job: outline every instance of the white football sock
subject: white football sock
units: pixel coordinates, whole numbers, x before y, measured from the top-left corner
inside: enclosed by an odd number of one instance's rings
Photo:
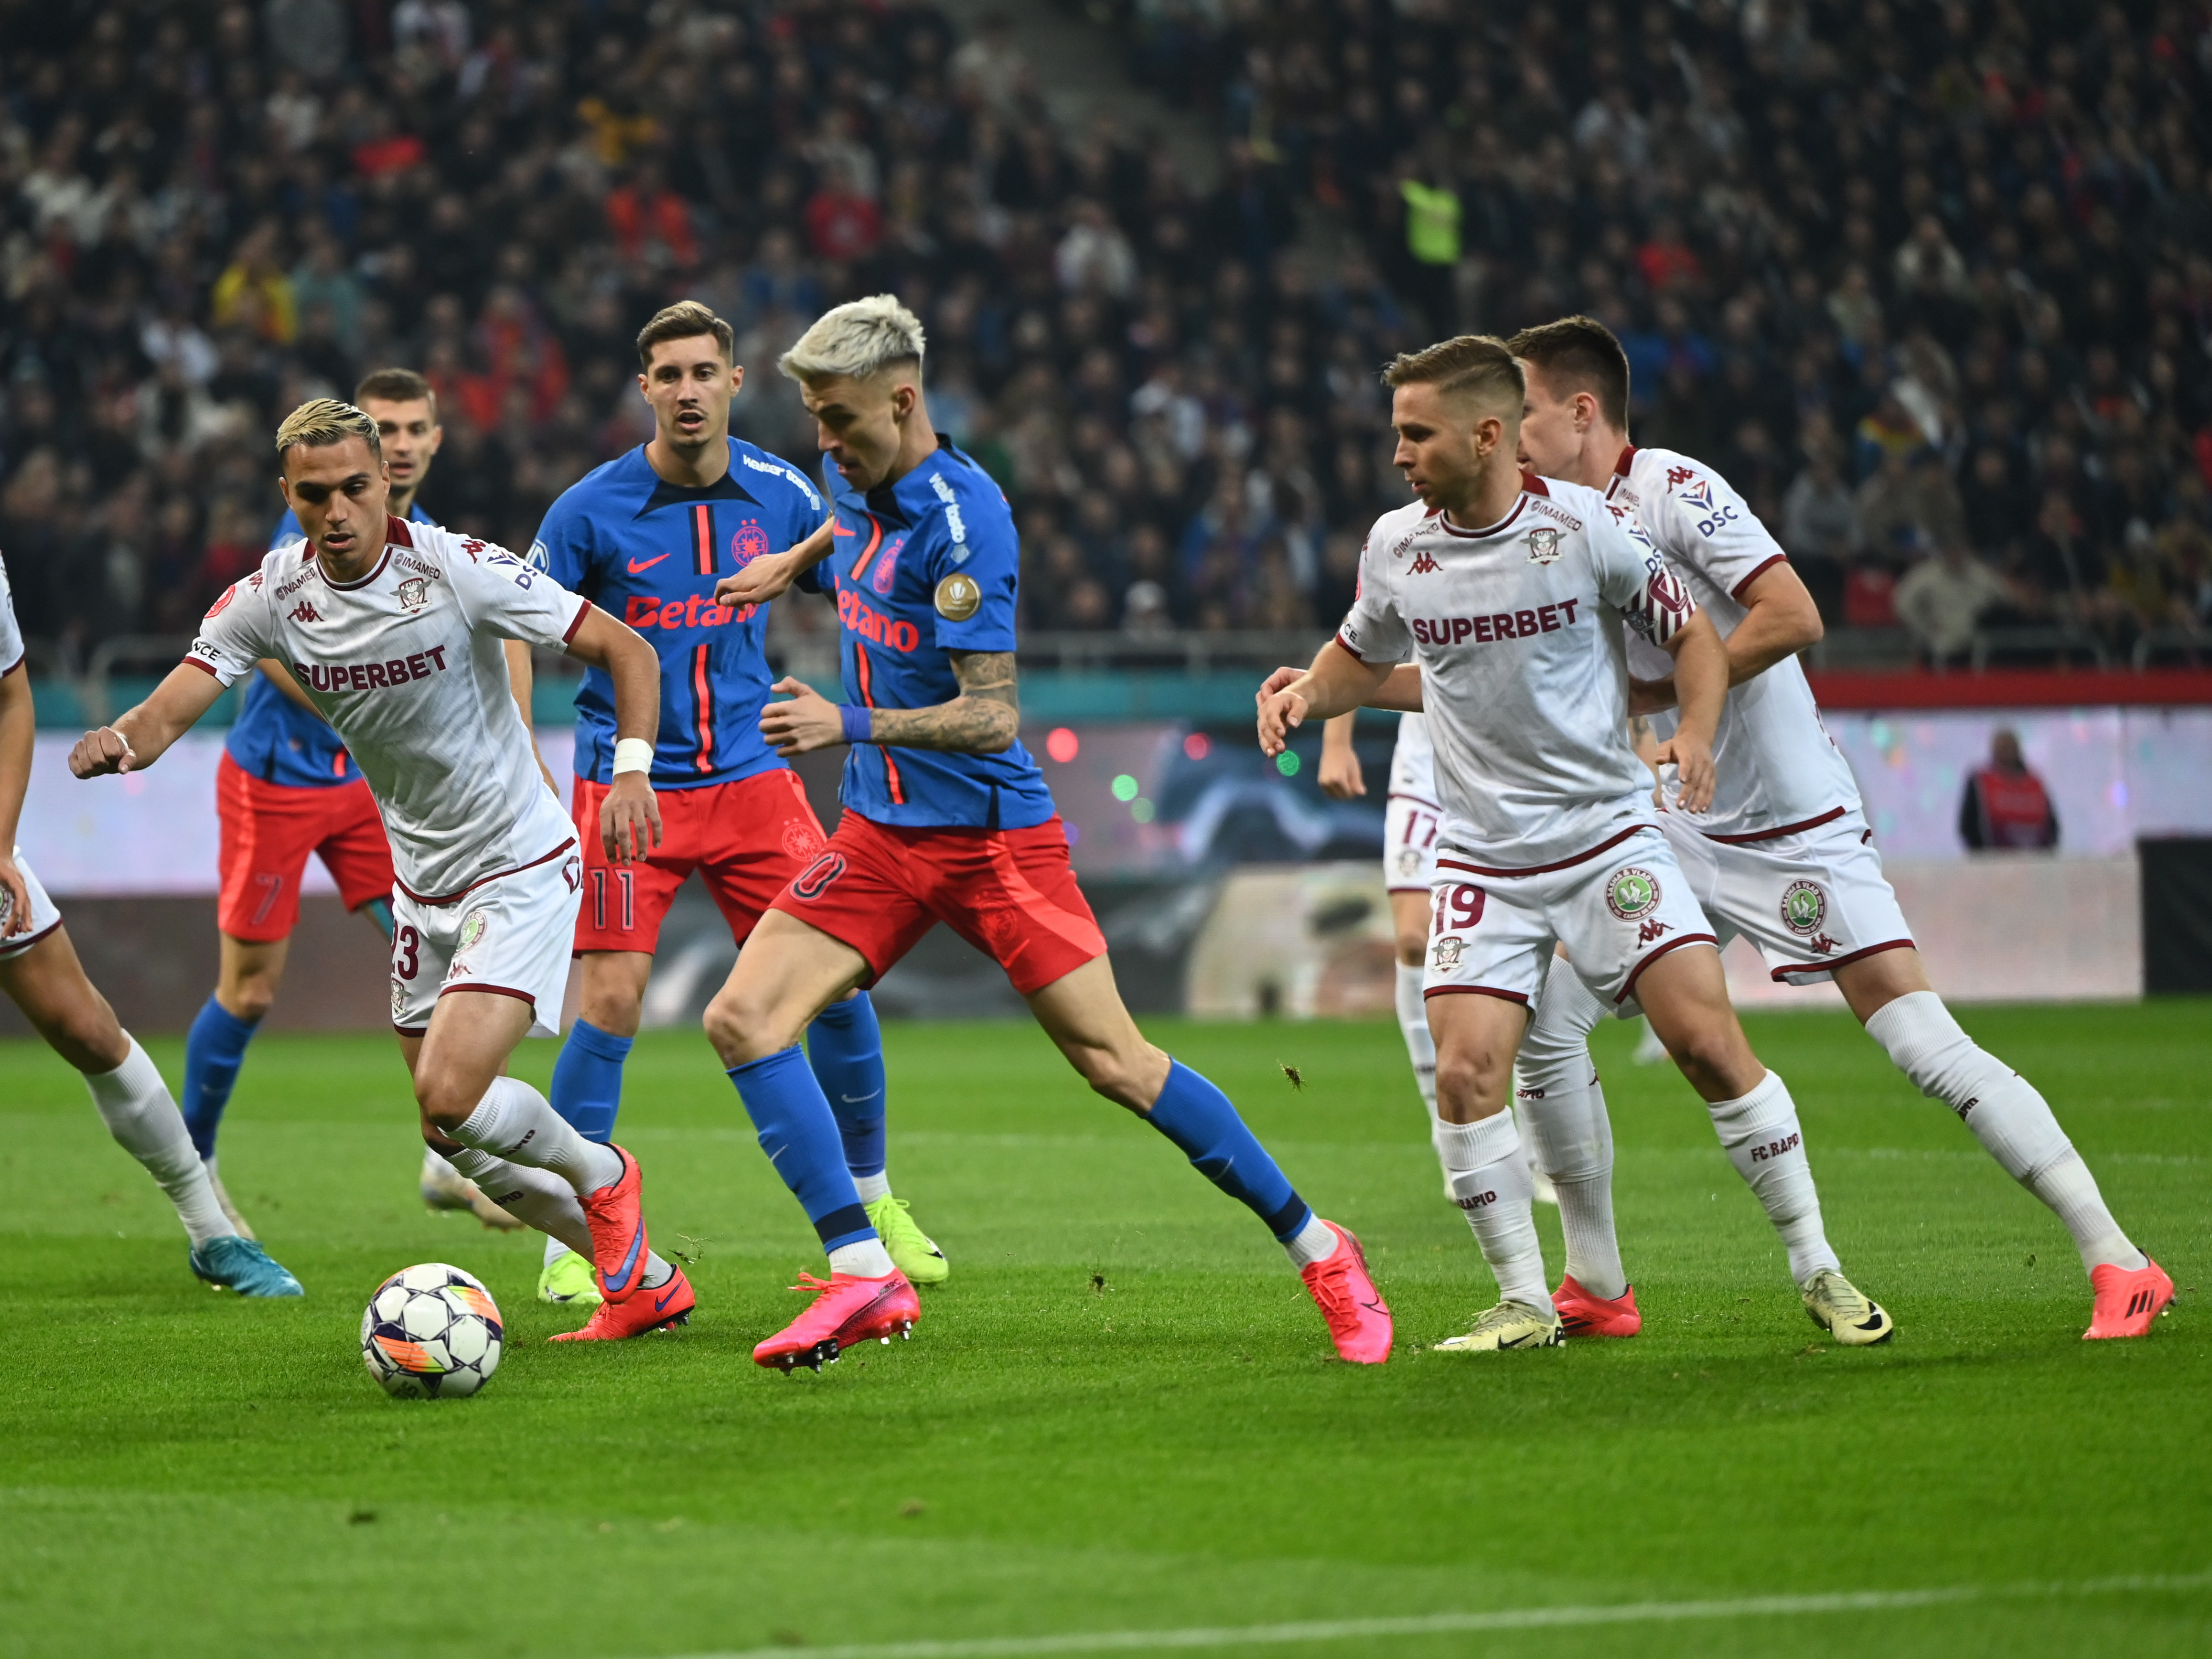
[[[1592,1294],[1611,1301],[1625,1293],[1629,1285],[1620,1256],[1613,1204],[1613,1142],[1602,1091],[1587,1048],[1588,1036],[1604,1016],[1601,1006],[1568,964],[1554,960],[1519,1053],[1516,1113],[1521,1119],[1530,1161],[1552,1179],[1557,1195],[1565,1247],[1565,1273]]]
[[[1818,1198],[1793,1100],[1779,1075],[1769,1071],[1757,1088],[1743,1097],[1707,1104],[1721,1143],[1737,1170],[1761,1203],[1787,1249],[1791,1277],[1802,1286],[1822,1268],[1839,1268],[1839,1262],[1824,1234]]]
[[[426,1145],[424,1148],[422,1178],[424,1184],[428,1185],[448,1176],[458,1176],[459,1173],[453,1164],[434,1149]]]
[[[1502,1299],[1522,1303],[1547,1314],[1554,1310],[1546,1283],[1540,1239],[1534,1224],[1530,1177],[1511,1112],[1503,1110],[1469,1125],[1439,1122],[1434,1136],[1453,1200],[1462,1210],[1483,1255],[1498,1284]]]
[[[1973,1042],[1934,991],[1902,995],[1875,1012],[1865,1027],[1911,1080],[1929,1097],[1942,1101],[1963,1120],[2001,1167],[2050,1206],[2069,1229],[2087,1269],[2107,1264],[2138,1270],[2148,1260],[2127,1237],[2104,1203],[2095,1181],[2037,1089]]]
[[[1328,1259],[1340,1246],[1339,1235],[1316,1215],[1312,1214],[1298,1232],[1282,1243],[1293,1264],[1300,1267]]]
[[[459,1173],[477,1183],[484,1194],[520,1220],[550,1236],[549,1260],[562,1249],[574,1250],[588,1262],[594,1259],[589,1228],[577,1194],[568,1180],[553,1170],[521,1165],[502,1158],[488,1151],[465,1145],[451,1154],[448,1161]]]
[[[1436,1052],[1433,1036],[1427,1020],[1423,990],[1424,969],[1399,963],[1395,967],[1395,1011],[1420,1096],[1432,1115],[1436,1105]]]
[[[668,1282],[674,1275],[675,1268],[655,1252],[649,1251],[646,1268],[641,1279],[641,1287],[647,1289],[657,1289]]]
[[[880,1279],[897,1270],[878,1238],[870,1238],[839,1247],[829,1252],[829,1263],[833,1273],[842,1273],[857,1278]]]
[[[891,1195],[891,1188],[886,1170],[866,1176],[854,1176],[852,1179],[860,1200],[863,1205],[872,1204]]]
[[[517,1164],[549,1170],[562,1177],[577,1194],[590,1193],[619,1182],[623,1171],[622,1157],[611,1148],[588,1141],[556,1112],[545,1097],[520,1079],[496,1078],[469,1118],[447,1131],[451,1139]],[[468,1174],[466,1166],[454,1158],[455,1167]]]
[[[125,1033],[131,1047],[124,1062],[111,1072],[83,1074],[98,1111],[112,1138],[143,1164],[171,1200],[194,1248],[215,1237],[235,1236],[236,1230],[223,1212],[180,1113],[155,1066],[135,1038]]]

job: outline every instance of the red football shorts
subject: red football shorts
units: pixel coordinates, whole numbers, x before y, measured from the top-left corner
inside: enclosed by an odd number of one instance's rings
[[[247,942],[271,942],[287,938],[297,923],[301,878],[310,852],[320,857],[349,910],[392,893],[395,877],[388,844],[369,786],[362,780],[327,787],[302,787],[270,783],[254,777],[224,752],[219,763],[217,783],[221,889],[217,923],[222,933]]]
[[[1058,816],[1035,827],[1000,831],[950,828],[907,828],[878,824],[848,809],[821,854],[792,881],[773,906],[858,950],[878,979],[939,920],[1000,964],[1018,992],[1028,996],[1106,952],[1106,944],[1073,872],[1065,831]]]
[[[664,842],[647,860],[617,866],[607,858],[600,838],[599,811],[611,787],[578,777],[573,793],[574,819],[584,859],[584,886],[574,942],[576,952],[606,951],[653,952],[666,912],[678,887],[696,870],[741,944],[785,885],[823,849],[826,840],[796,774],[781,768],[722,784],[654,792],[663,817]]]

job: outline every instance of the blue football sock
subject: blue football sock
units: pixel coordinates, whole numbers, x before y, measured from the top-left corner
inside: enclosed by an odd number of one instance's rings
[[[228,1012],[212,994],[195,1018],[188,1035],[183,1097],[180,1105],[192,1143],[203,1160],[213,1155],[216,1132],[258,1023],[242,1020]]]
[[[847,1168],[836,1120],[802,1050],[796,1046],[728,1071],[755,1125],[762,1148],[803,1206],[827,1251],[877,1237]]]
[[[1303,1229],[1313,1213],[1246,1126],[1226,1096],[1203,1076],[1172,1060],[1169,1076],[1147,1118],[1151,1124],[1184,1152],[1194,1166],[1223,1190],[1253,1209],[1279,1241],[1288,1241]]]
[[[550,1100],[556,1112],[587,1139],[603,1145],[611,1139],[618,1110],[623,1066],[635,1040],[607,1032],[580,1018],[574,1022],[556,1060],[552,1078]]]
[[[395,923],[389,899],[385,897],[376,897],[365,902],[359,908],[359,913],[368,917],[388,943],[394,936]]]
[[[831,1107],[842,1136],[848,1170],[854,1176],[881,1175],[886,1165],[885,1127],[886,1093],[879,1025],[866,993],[858,992],[848,1000],[830,1004],[814,1019],[808,1031],[807,1053],[811,1067]]]

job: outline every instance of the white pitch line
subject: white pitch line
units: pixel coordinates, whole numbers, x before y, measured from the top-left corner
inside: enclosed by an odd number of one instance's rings
[[[817,1659],[1027,1659],[1030,1656],[1263,1646],[1533,1629],[1727,1620],[1845,1612],[1879,1612],[1993,1600],[2079,1597],[2212,1588],[2212,1571],[2191,1575],[2127,1577],[2076,1582],[1767,1596],[1734,1599],[1543,1607],[1225,1627],[1205,1627],[799,1647],[787,1645],[687,1656],[684,1659],[781,1659],[798,1652]]]

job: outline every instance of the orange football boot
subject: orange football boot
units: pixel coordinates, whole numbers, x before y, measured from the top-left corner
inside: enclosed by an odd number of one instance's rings
[[[602,1300],[583,1328],[550,1337],[550,1341],[623,1340],[653,1331],[670,1330],[687,1323],[696,1303],[694,1292],[680,1267],[676,1267],[672,1279],[658,1287],[641,1287],[637,1293],[622,1303]]]
[[[1637,1335],[1641,1330],[1641,1316],[1631,1285],[1620,1297],[1610,1300],[1598,1297],[1579,1285],[1571,1275],[1565,1275],[1552,1299],[1566,1333],[1571,1337],[1624,1338]]]
[[[893,1333],[908,1339],[921,1310],[918,1295],[902,1273],[896,1270],[881,1278],[863,1278],[835,1272],[827,1281],[805,1272],[793,1291],[816,1292],[811,1304],[789,1327],[756,1346],[753,1356],[756,1364],[787,1372],[802,1364],[818,1371],[823,1363],[835,1363],[842,1351],[873,1338],[887,1345]]]
[[[2132,1338],[2148,1334],[2155,1318],[2173,1301],[2174,1287],[2171,1278],[2147,1255],[2145,1267],[2131,1271],[2107,1263],[2093,1268],[2090,1276],[2095,1297],[2093,1322],[2084,1334],[2084,1340]]]
[[[581,1196],[580,1200],[591,1233],[595,1277],[605,1304],[623,1303],[637,1292],[649,1254],[648,1238],[641,1212],[641,1174],[635,1160],[619,1146],[610,1146],[623,1160],[623,1174],[616,1182]]]
[[[1310,1296],[1322,1312],[1338,1353],[1349,1363],[1380,1364],[1388,1359],[1395,1332],[1390,1312],[1368,1272],[1361,1246],[1355,1235],[1334,1222],[1322,1222],[1339,1239],[1337,1249],[1327,1259],[1303,1266],[1299,1272]]]

